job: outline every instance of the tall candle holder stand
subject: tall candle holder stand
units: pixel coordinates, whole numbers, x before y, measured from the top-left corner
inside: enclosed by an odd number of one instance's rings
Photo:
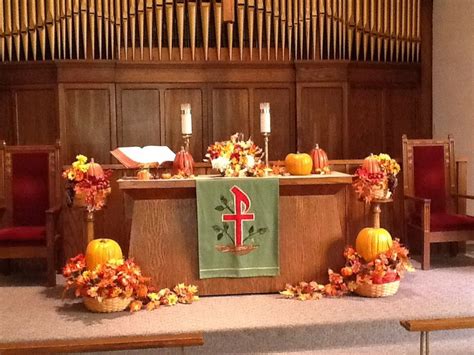
[[[189,152],[190,139],[192,135],[190,134],[182,134],[183,139],[185,148],[186,153],[187,152]]]
[[[269,139],[270,133],[268,132],[263,132],[264,140],[264,145],[265,163],[265,176],[268,176],[269,162],[269,152],[268,154],[269,148]]]

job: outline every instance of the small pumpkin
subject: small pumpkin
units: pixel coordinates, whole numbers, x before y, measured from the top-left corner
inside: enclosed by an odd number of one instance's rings
[[[286,170],[292,175],[307,175],[311,174],[313,163],[313,161],[310,155],[305,153],[291,153],[286,156],[285,161]]]
[[[137,179],[140,180],[150,180],[152,176],[148,168],[144,168],[140,170],[139,170],[137,174]]]
[[[362,167],[368,171],[370,173],[377,173],[381,172],[380,164],[379,163],[375,156],[372,154],[369,155],[371,156],[366,157],[363,162]]]
[[[122,251],[119,245],[116,241],[110,239],[102,238],[100,239],[95,239],[90,242],[87,247],[85,256],[86,262],[86,266],[88,270],[93,270],[98,264],[102,264],[107,262],[112,259],[123,259]]]
[[[314,174],[323,174],[329,172],[329,167],[328,158],[326,152],[322,149],[320,148],[318,144],[314,146],[316,147],[311,150],[311,157],[313,161],[313,165],[312,172]]]
[[[185,176],[189,176],[193,175],[194,164],[194,160],[191,154],[182,147],[181,148],[181,149],[176,155],[175,159],[173,163],[173,173],[176,174],[181,174]]]
[[[392,238],[389,232],[383,228],[363,228],[358,234],[356,241],[356,250],[358,254],[362,256],[365,260],[369,262],[374,260],[379,254],[384,252],[388,250],[392,245]]]
[[[100,164],[94,162],[94,159],[92,158],[89,164],[89,169],[88,167],[87,173],[90,177],[91,176],[98,178],[103,178],[104,176],[104,172]]]

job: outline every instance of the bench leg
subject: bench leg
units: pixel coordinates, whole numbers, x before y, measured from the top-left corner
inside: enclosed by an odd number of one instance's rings
[[[429,355],[429,332],[422,331],[420,334],[420,355]]]

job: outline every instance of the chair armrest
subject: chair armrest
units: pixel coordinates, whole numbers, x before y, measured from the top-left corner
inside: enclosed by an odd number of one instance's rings
[[[470,199],[474,200],[474,196],[470,195],[460,194],[452,194],[453,197],[459,198]]]
[[[58,205],[52,207],[45,211],[46,214],[48,215],[52,214],[55,215],[59,214],[60,210],[61,212],[62,207],[59,203]]]
[[[405,198],[413,200],[417,202],[422,202],[429,205],[431,202],[431,200],[429,199],[419,197],[410,195],[404,195]]]
[[[62,207],[61,205],[57,205],[52,207],[45,211],[46,215],[46,239],[47,247],[53,247],[57,231],[57,221]]]
[[[422,226],[424,232],[429,232],[430,230],[431,199],[422,198],[417,196],[408,195],[404,195],[405,198],[411,200],[415,202],[415,206],[420,206],[422,203],[422,208],[420,212],[421,218],[421,228]]]

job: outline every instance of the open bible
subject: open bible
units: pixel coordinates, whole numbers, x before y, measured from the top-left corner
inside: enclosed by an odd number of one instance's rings
[[[139,169],[142,165],[156,163],[161,164],[166,161],[174,161],[175,157],[175,153],[167,146],[146,146],[142,148],[140,147],[119,147],[110,152],[121,164],[122,164],[127,168],[134,169]]]

